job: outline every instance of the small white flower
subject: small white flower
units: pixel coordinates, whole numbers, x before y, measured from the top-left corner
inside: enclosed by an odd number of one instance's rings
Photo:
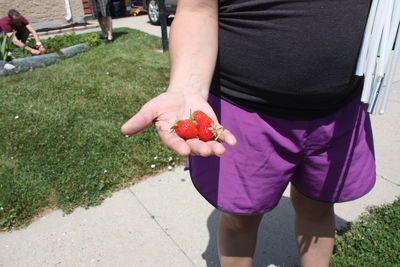
[[[4,208],[2,207],[0,207],[0,210],[4,210]]]
[[[171,157],[170,156],[168,160],[171,161],[174,159]]]
[[[151,168],[155,168],[156,166],[157,165],[153,164],[152,163]]]
[[[16,114],[15,119],[19,119],[19,116],[17,115]]]
[[[158,158],[158,156],[156,156],[155,155],[154,160],[157,160]]]
[[[13,158],[15,157],[11,157],[11,160],[15,159]]]
[[[107,75],[109,75],[109,72],[106,72]]]
[[[126,135],[124,136],[128,138],[129,136],[130,135]]]
[[[107,173],[109,171],[105,170],[104,169],[104,173]]]
[[[172,166],[168,166],[168,170],[172,170],[174,168]]]

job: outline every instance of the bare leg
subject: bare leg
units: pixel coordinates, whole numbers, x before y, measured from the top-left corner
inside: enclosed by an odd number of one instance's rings
[[[291,198],[292,204],[296,212],[295,223],[296,242],[298,247],[301,264],[302,267],[328,267],[333,252],[335,228],[333,204],[313,200],[303,195],[292,186],[291,187]]]
[[[102,31],[102,36],[105,38],[107,38],[107,31],[105,22],[104,17],[100,17],[102,18],[98,18],[98,20],[100,27]]]
[[[248,267],[252,266],[254,252],[255,252],[258,228],[263,215],[245,216],[247,215],[234,215],[225,213],[221,213],[218,229],[218,245],[221,267],[234,267],[238,266],[243,267]]]
[[[108,16],[104,18],[104,21],[106,33],[105,36],[110,40],[114,39],[113,38],[112,31],[112,18],[109,16]]]

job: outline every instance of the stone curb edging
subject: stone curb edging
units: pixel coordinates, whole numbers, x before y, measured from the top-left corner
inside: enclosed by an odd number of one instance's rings
[[[90,45],[87,43],[82,43],[70,47],[64,48],[57,52],[41,55],[15,59],[8,63],[8,67],[5,69],[7,62],[3,61],[0,61],[0,76],[6,76],[25,72],[30,71],[34,69],[52,65],[60,60],[70,58],[79,54],[87,51],[90,49]],[[9,69],[10,66],[13,69]]]
[[[90,45],[87,43],[82,43],[77,45],[76,45],[65,48],[62,49],[58,52],[61,58],[64,59],[72,57],[84,52],[88,51],[90,49]]]

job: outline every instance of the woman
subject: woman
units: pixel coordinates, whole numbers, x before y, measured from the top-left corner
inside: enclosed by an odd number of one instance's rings
[[[113,39],[112,30],[112,22],[110,4],[111,6],[111,0],[90,0],[90,6],[92,11],[92,15],[96,18],[97,18],[102,31],[102,38],[105,39],[105,43],[108,44],[112,43]]]
[[[168,90],[145,104],[139,112],[122,126],[123,134],[136,134],[153,122],[164,145],[182,155],[190,155],[191,176],[196,189],[221,212],[218,230],[218,248],[222,266],[251,266],[256,244],[257,232],[262,215],[275,207],[287,185],[291,184],[291,199],[295,212],[295,234],[302,267],[328,267],[332,254],[335,234],[334,203],[358,198],[370,191],[375,182],[375,164],[370,121],[364,105],[360,100],[362,80],[353,76],[371,1],[362,0],[179,0],[177,12],[170,32],[170,50],[171,70]],[[191,110],[202,110],[226,128],[220,139],[227,145],[214,141],[204,142],[197,139],[183,140],[170,131],[170,122],[188,117]]]

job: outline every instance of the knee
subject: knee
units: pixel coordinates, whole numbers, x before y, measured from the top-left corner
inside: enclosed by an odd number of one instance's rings
[[[324,221],[331,218],[334,214],[333,210],[333,206],[330,204],[326,205],[322,205],[311,209],[308,207],[299,207],[295,208],[297,218],[303,219],[314,222]]]
[[[323,202],[311,199],[303,195],[294,189],[292,189],[291,194],[291,199],[292,205],[296,213],[296,217],[302,219],[306,219],[306,220],[318,222],[319,221],[323,221],[332,217],[334,213],[333,203]]]
[[[248,232],[257,231],[259,225],[262,218],[262,215],[253,215],[249,216],[245,215],[236,215],[224,213],[222,213],[220,219],[220,227],[226,228],[225,229],[235,233],[244,233]]]

